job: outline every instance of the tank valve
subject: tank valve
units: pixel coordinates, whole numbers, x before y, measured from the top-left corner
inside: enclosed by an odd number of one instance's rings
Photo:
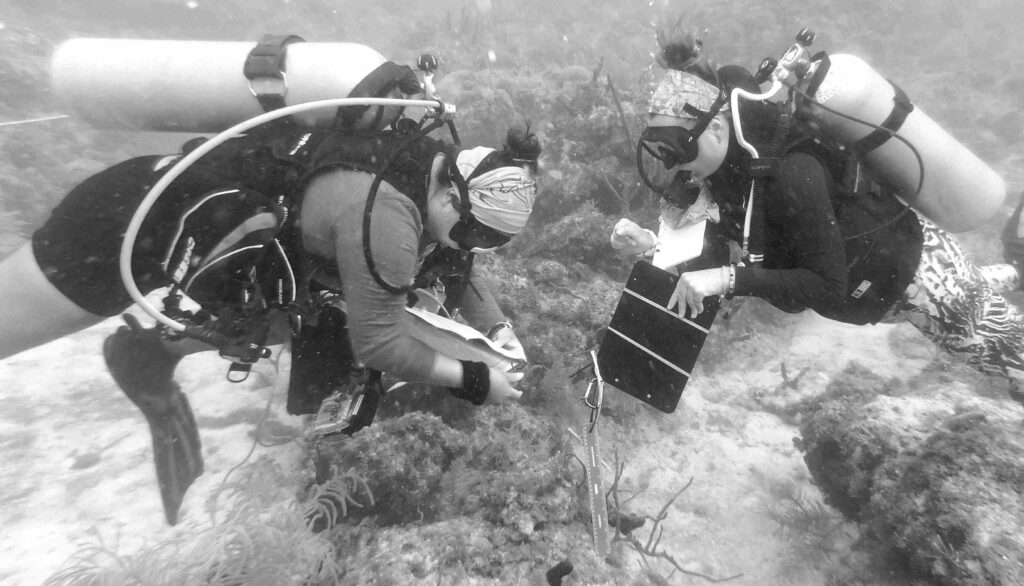
[[[429,54],[421,54],[417,60],[417,66],[423,73],[423,84],[425,89],[425,93],[428,99],[441,101],[437,94],[436,87],[433,82],[433,76],[439,66],[439,60],[435,55]]]
[[[812,45],[815,38],[815,33],[807,28],[802,28],[797,34],[795,38],[797,43],[804,47],[809,47]]]
[[[796,43],[789,48],[780,60],[772,75],[781,82],[788,86],[792,87],[805,77],[811,66],[811,56],[808,48],[813,42],[815,35],[813,31],[803,27],[796,35]]]
[[[433,82],[433,77],[440,64],[440,60],[436,55],[430,54],[421,54],[417,60],[417,67],[424,73],[423,85],[425,89],[425,93],[428,99],[437,101],[439,104],[439,108],[432,108],[428,110],[428,115],[446,120],[454,119],[456,111],[455,105],[446,103],[439,97],[435,86]]]

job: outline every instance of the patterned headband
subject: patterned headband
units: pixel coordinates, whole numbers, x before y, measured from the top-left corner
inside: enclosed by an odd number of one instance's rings
[[[686,119],[696,119],[695,115],[686,110],[685,106],[689,105],[702,112],[708,112],[720,93],[719,89],[714,85],[693,74],[675,70],[669,70],[665,74],[650,99],[649,114],[661,114]]]

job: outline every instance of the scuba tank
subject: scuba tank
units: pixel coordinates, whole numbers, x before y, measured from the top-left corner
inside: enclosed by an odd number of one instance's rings
[[[135,130],[215,133],[276,108],[325,99],[348,97],[361,81],[388,61],[380,53],[360,43],[305,43],[299,36],[267,36],[258,43],[170,40],[79,38],[66,41],[57,47],[52,59],[52,86],[60,100],[96,127]],[[293,120],[306,127],[332,127],[338,114],[335,109],[321,109],[294,114]],[[377,113],[366,112],[357,127],[368,127]]]
[[[876,181],[895,190],[897,196],[948,232],[961,232],[977,228],[995,215],[1005,199],[1006,183],[996,172],[911,103],[904,93],[861,59],[853,55],[820,53],[811,57],[808,49],[814,38],[813,33],[804,29],[797,36],[797,41],[778,62],[767,58],[759,70],[758,82],[773,81],[773,90],[790,87],[795,117],[802,119],[856,152]]]

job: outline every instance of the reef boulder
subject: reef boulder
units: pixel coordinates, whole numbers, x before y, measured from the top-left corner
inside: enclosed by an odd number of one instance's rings
[[[909,571],[911,578],[933,584],[1024,584],[1024,416],[1020,407],[1008,399],[981,396],[956,376],[905,383],[885,380],[854,364],[834,379],[821,402],[801,413],[801,446],[810,472],[829,503],[851,519],[859,521],[884,555]]]

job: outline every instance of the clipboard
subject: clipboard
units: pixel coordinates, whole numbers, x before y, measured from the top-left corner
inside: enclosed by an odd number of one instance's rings
[[[473,328],[455,321],[417,307],[407,307],[405,311],[414,318],[410,323],[410,335],[431,347],[453,358],[483,362],[489,366],[505,371],[521,371],[527,366],[526,362],[513,355]]]
[[[705,298],[704,312],[697,316],[684,318],[665,308],[678,280],[676,275],[645,262],[637,262],[633,268],[602,341],[597,357],[598,365],[606,383],[666,413],[674,412],[721,304],[717,297]]]
[[[669,269],[696,258],[702,253],[704,246],[704,241],[707,219],[694,223],[685,225],[679,228],[673,228],[665,222],[663,218],[660,222],[658,234],[659,246],[657,251],[652,260],[653,265],[662,269]]]

